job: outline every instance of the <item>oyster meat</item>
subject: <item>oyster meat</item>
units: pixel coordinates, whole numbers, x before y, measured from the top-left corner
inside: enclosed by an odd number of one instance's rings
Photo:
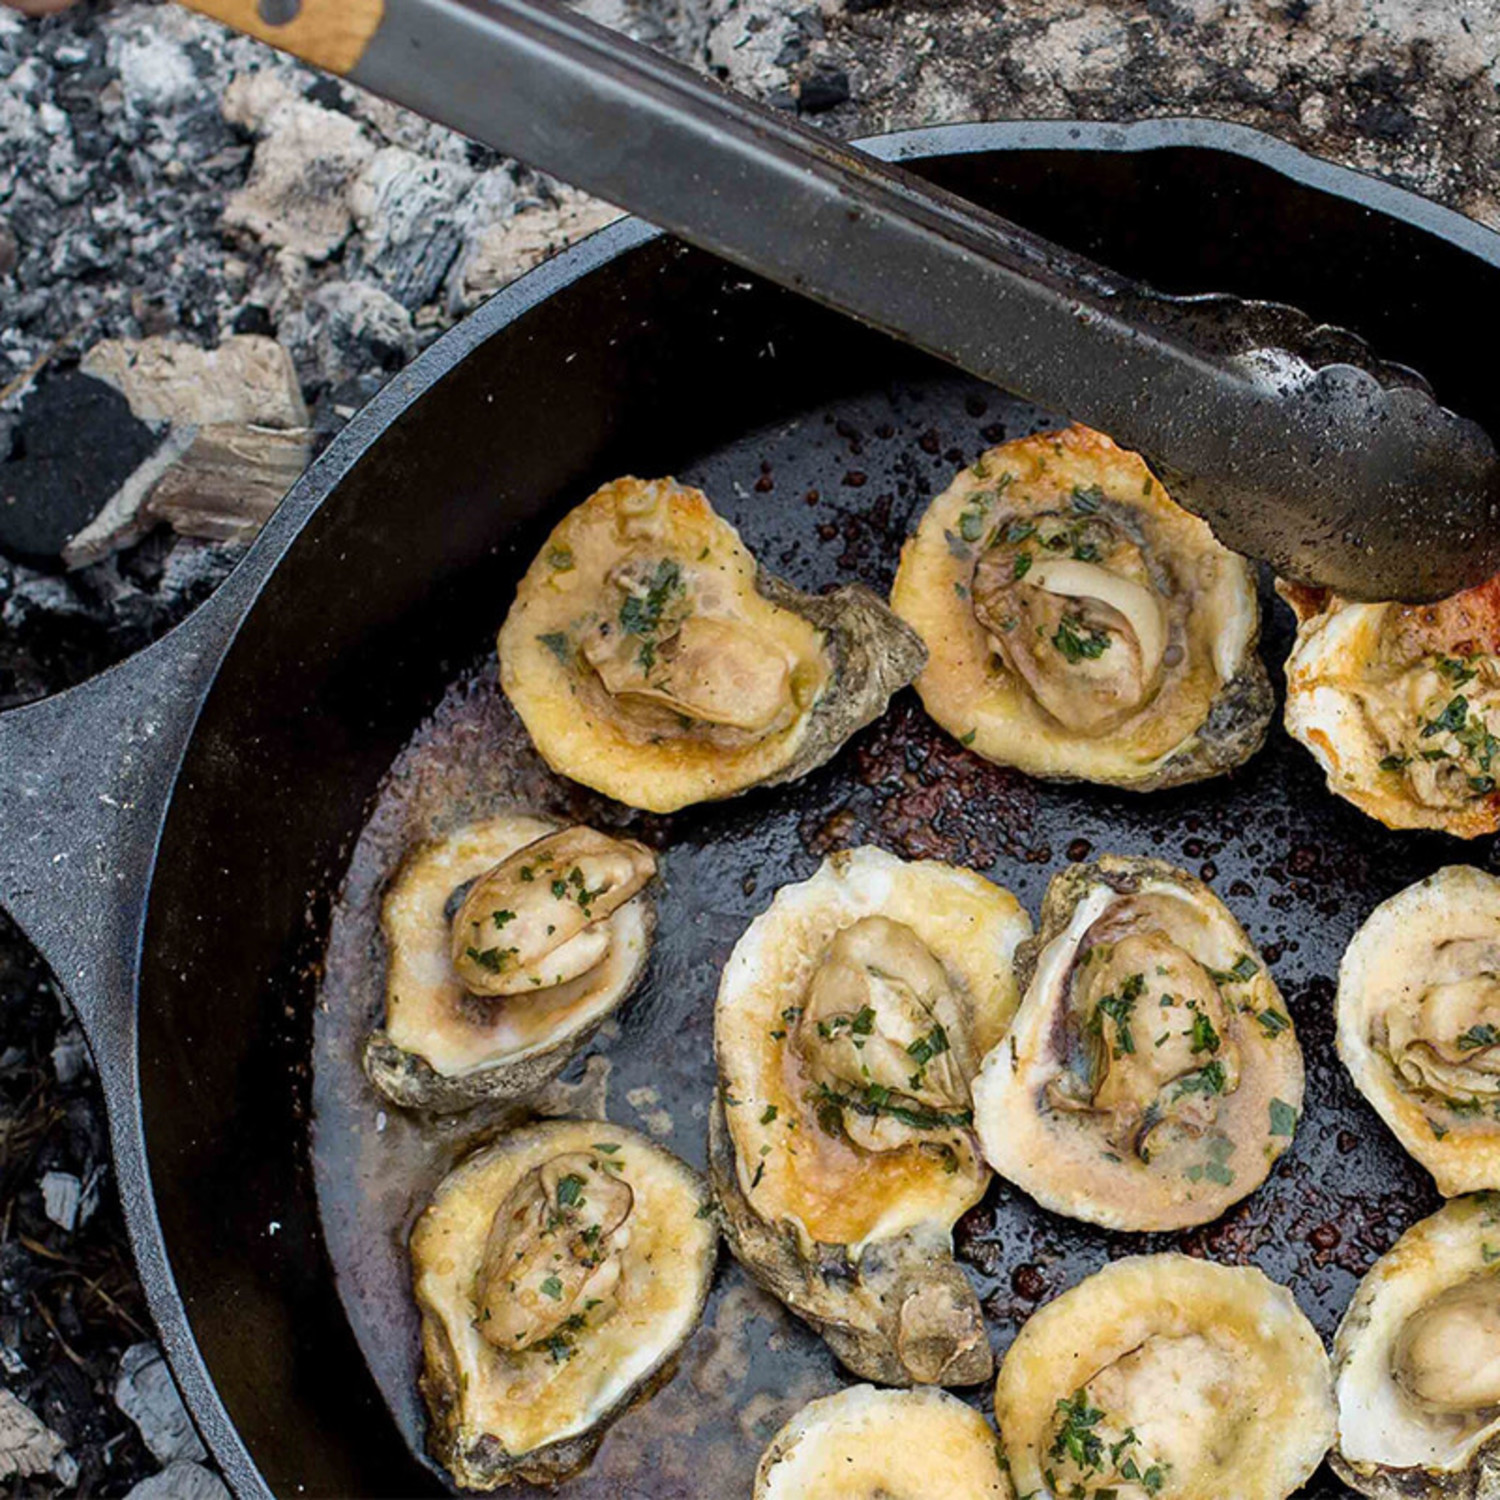
[[[1444,1196],[1500,1187],[1500,878],[1469,866],[1448,866],[1378,905],[1352,940],[1341,963],[1337,1001],[1337,1046],[1354,1082],[1411,1155],[1431,1172]]]
[[[999,1041],[1017,1002],[1011,955],[1030,930],[1029,918],[1011,895],[969,871],[930,862],[907,863],[872,847],[831,855],[809,881],[784,888],[738,942],[721,977],[715,1031],[720,1088],[711,1119],[711,1175],[734,1251],[759,1282],[820,1331],[839,1359],[857,1375],[887,1384],[967,1384],[987,1378],[993,1363],[976,1294],[952,1256],[952,1225],[984,1192],[989,1176],[973,1136],[970,1082],[979,1058]]]
[[[1106,856],[1093,864],[1072,866],[1054,879],[1045,897],[1039,931],[1016,954],[1023,999],[1006,1039],[986,1056],[973,1088],[975,1128],[990,1166],[1053,1211],[1121,1230],[1169,1230],[1207,1222],[1259,1186],[1292,1138],[1304,1098],[1303,1060],[1289,1012],[1253,944],[1219,899],[1202,882],[1158,860]]]
[[[608,1015],[629,996],[645,970],[655,915],[646,888],[656,872],[655,857],[644,844],[517,813],[465,825],[416,850],[402,865],[384,897],[381,917],[387,957],[385,1021],[367,1042],[364,1061],[368,1076],[387,1097],[405,1107],[452,1113],[485,1100],[504,1102],[522,1099],[556,1076]]]
[[[489,1491],[518,1480],[554,1485],[589,1464],[609,1424],[671,1377],[675,1355],[698,1323],[710,1286],[718,1242],[706,1187],[687,1165],[638,1134],[601,1121],[552,1121],[507,1134],[462,1163],[442,1181],[411,1232],[411,1255],[425,1364],[420,1385],[430,1413],[429,1449],[461,1486]]]
[[[847,739],[882,712],[891,695],[915,677],[926,657],[920,641],[872,592],[857,585],[808,596],[760,569],[732,526],[716,515],[703,493],[672,481],[623,478],[603,487],[563,519],[525,575],[499,637],[501,685],[551,768],[632,806],[662,812],[797,778],[830,758]]]
[[[1278,585],[1298,616],[1297,639],[1287,663],[1286,727],[1311,752],[1327,774],[1329,789],[1390,828],[1437,828],[1465,839],[1493,833],[1500,823],[1500,577],[1431,606],[1354,602],[1295,585]]]
[[[772,1440],[758,1467],[752,1500],[1013,1500],[1014,1492],[1001,1466],[995,1436],[980,1413],[946,1392],[931,1388],[895,1390],[858,1385],[808,1403]]]
[[[1335,1413],[1329,1364],[1321,1340],[1288,1291],[1253,1268],[1223,1266],[1177,1254],[1122,1258],[1076,1285],[1029,1317],[1005,1357],[996,1386],[996,1414],[1013,1481],[1020,1495],[1149,1500],[1284,1500],[1311,1476],[1335,1437]]]
[[[891,605],[925,640],[931,656],[916,685],[927,710],[938,723],[985,758],[1047,778],[1088,780],[1147,790],[1203,779],[1239,765],[1260,747],[1274,706],[1267,674],[1257,652],[1259,609],[1252,565],[1219,545],[1205,524],[1173,503],[1142,460],[1091,429],[1077,426],[1008,442],[988,451],[932,503],[903,550]]]
[[[1500,1492],[1500,1196],[1483,1193],[1457,1199],[1407,1231],[1364,1277],[1335,1337],[1334,1362],[1340,1436],[1330,1462],[1351,1487],[1378,1500],[1487,1500]]]

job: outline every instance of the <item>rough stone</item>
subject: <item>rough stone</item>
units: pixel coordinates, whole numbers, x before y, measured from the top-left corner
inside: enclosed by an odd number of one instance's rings
[[[161,1472],[141,1480],[128,1491],[124,1500],[232,1500],[230,1491],[214,1473],[197,1463],[186,1461],[169,1463]]]
[[[140,1343],[127,1349],[122,1359],[114,1390],[116,1404],[136,1426],[150,1451],[162,1463],[169,1464],[178,1459],[201,1460],[207,1456],[178,1393],[169,1370],[157,1346],[152,1343]]]

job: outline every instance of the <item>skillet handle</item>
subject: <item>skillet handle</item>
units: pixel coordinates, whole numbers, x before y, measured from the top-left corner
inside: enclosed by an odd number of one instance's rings
[[[357,63],[384,16],[384,0],[182,0],[185,5],[239,31],[291,53],[329,71],[344,75]]]
[[[135,994],[146,894],[170,791],[206,689],[244,608],[233,576],[180,626],[129,660],[62,694],[0,714],[0,902],[42,954],[77,1013],[106,1084],[134,1078]]]

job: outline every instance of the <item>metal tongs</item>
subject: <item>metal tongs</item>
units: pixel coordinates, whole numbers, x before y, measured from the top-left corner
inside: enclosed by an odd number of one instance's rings
[[[1321,325],[1291,307],[1224,296],[1177,298],[1157,294],[949,193],[836,143],[569,12],[533,0],[187,0],[187,4],[636,213],[689,242],[876,327],[1038,405],[1091,425],[1147,456],[1177,501],[1206,520],[1227,546],[1269,562],[1281,575],[1356,598],[1428,601],[1500,571],[1500,458],[1483,428],[1439,405],[1420,375],[1376,359],[1356,335]]]

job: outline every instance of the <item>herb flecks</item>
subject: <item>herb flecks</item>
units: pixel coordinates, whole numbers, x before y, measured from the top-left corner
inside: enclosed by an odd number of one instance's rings
[[[1112,644],[1112,638],[1108,632],[1098,627],[1086,626],[1080,616],[1064,615],[1051,638],[1052,643],[1070,665],[1075,665],[1082,661],[1099,659]]]

